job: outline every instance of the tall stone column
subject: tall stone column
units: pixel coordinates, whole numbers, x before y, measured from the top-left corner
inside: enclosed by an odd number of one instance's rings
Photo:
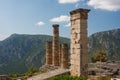
[[[53,52],[52,57],[53,55],[52,61],[52,65],[55,66],[59,66],[59,25],[58,24],[54,24],[53,27],[53,37],[52,50]]]
[[[47,41],[46,44],[46,64],[48,65],[52,65],[52,41]]]
[[[59,66],[61,66],[61,44],[59,44]]]
[[[87,62],[88,58],[88,45],[87,47],[88,43],[87,30],[87,26],[88,12],[91,10],[85,9],[78,9],[70,12],[71,18],[71,44],[70,42],[71,48],[71,57],[70,55],[71,59],[71,65],[70,67],[71,71],[71,75],[76,76],[76,75],[80,76],[84,76],[88,77],[87,76],[88,60]]]
[[[61,68],[63,69],[67,69],[68,67],[68,45],[66,44],[62,44],[61,51]]]

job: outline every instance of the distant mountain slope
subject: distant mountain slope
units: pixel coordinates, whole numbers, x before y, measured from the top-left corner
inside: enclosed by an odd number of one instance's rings
[[[45,44],[47,40],[52,40],[52,36],[44,35],[25,35],[13,34],[8,38],[3,41],[0,41],[0,74],[15,73],[21,73],[26,72],[28,68],[32,66],[37,69],[44,64],[45,64]],[[89,37],[89,58],[94,54],[96,50],[106,50],[110,60],[116,59],[114,60],[120,60],[120,29],[115,29],[117,30],[112,30],[100,32],[94,34]],[[70,40],[66,38],[60,38],[60,41],[63,43],[70,43]]]
[[[15,73],[22,73],[26,71],[27,71],[28,68],[32,66],[37,69],[45,63],[45,47],[46,41],[51,40],[52,40],[52,36],[44,35],[22,35],[14,34],[12,35],[8,38],[5,40],[0,42],[0,74]],[[60,38],[60,41],[63,43],[69,43],[69,39],[65,38]]]
[[[91,56],[96,50],[106,50],[108,57],[109,55],[109,59],[113,60],[111,59],[118,60],[119,59],[120,61],[120,29],[116,29],[112,30],[106,31],[96,33],[94,34],[89,37],[89,52]]]

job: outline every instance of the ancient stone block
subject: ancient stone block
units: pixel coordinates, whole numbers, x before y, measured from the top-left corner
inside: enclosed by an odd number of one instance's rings
[[[59,66],[59,25],[58,24],[54,24],[53,27],[53,37],[52,50],[52,65],[55,66]]]
[[[47,41],[46,46],[46,64],[51,65],[52,65],[52,41]]]
[[[59,64],[61,67],[61,56],[62,52],[61,48],[61,44],[59,44]]]
[[[86,66],[85,65],[87,65],[87,50],[88,52],[87,44],[88,40],[87,35],[87,22],[88,14],[89,10],[87,9],[78,9],[70,12],[71,18],[71,24],[72,22],[71,27],[71,61],[70,59],[71,63],[71,68],[70,66],[71,71],[71,75],[76,76],[76,75],[81,76],[81,75],[86,76],[87,68],[87,66],[86,69],[82,69]]]
[[[10,78],[6,75],[0,75],[0,80],[10,80]]]
[[[61,49],[61,53],[62,51],[61,56],[61,68],[66,69],[68,68],[68,45],[66,44],[62,44]]]

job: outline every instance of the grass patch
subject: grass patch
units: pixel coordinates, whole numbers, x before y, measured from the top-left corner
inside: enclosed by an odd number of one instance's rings
[[[83,77],[74,76],[66,75],[59,75],[61,76],[56,76],[49,79],[45,79],[48,80],[87,80],[87,78]]]

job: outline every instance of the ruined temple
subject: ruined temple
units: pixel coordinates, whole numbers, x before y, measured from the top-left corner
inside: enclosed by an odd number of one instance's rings
[[[46,65],[58,66],[62,68],[63,69],[67,69],[68,67],[68,61],[69,63],[68,58],[68,45],[64,43],[65,44],[60,44],[59,41],[59,25],[58,24],[54,24],[53,27],[53,40],[51,41],[47,41],[46,44]]]
[[[88,43],[87,28],[87,24],[88,14],[90,10],[86,9],[81,9],[81,8],[70,12],[71,19],[70,17],[71,25],[71,37],[70,41],[71,39],[70,48],[70,62],[71,66],[70,67],[70,71],[71,75],[76,76],[76,75],[79,76],[86,76],[87,78],[88,66]],[[54,24],[53,27],[53,38],[52,42],[50,42],[48,41],[46,45],[46,64],[54,66],[58,66],[63,69],[67,69],[69,68],[68,64],[69,62],[68,55],[69,57],[68,52],[68,45],[66,44],[60,44],[59,39],[59,26],[58,24]]]

